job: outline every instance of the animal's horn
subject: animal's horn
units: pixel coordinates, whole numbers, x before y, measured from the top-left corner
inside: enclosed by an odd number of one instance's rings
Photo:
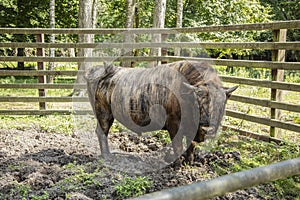
[[[198,88],[194,86],[187,83],[183,82],[183,85],[190,89],[194,90]]]
[[[226,89],[226,94],[227,96],[231,94],[233,92],[239,87],[237,86],[236,86]]]

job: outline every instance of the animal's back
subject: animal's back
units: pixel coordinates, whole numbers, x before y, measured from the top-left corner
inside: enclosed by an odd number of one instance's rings
[[[182,74],[188,82],[192,85],[197,86],[202,85],[207,82],[213,82],[217,87],[221,87],[222,84],[220,78],[219,78],[215,69],[211,67],[211,66],[208,62],[200,61],[192,61],[186,60],[184,61],[180,61],[167,64],[165,66],[175,70]]]

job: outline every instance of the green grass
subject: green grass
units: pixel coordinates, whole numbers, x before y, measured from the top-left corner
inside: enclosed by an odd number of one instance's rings
[[[295,158],[300,157],[300,146],[295,144],[291,143],[284,145],[280,145],[273,143],[269,143],[258,141],[257,140],[240,136],[237,132],[228,131],[226,132],[221,132],[217,140],[200,145],[199,149],[200,148],[205,151],[220,151],[224,153],[229,152],[240,152],[240,160],[230,160],[230,165],[226,168],[217,161],[213,165],[214,169],[219,176],[254,168],[267,165],[278,162]],[[271,183],[267,183],[263,185],[268,185],[269,188],[273,188],[271,194],[263,194],[267,197],[269,195],[276,196],[276,199],[284,199],[288,198],[293,199],[300,199],[300,175],[281,180],[275,181]],[[262,194],[266,191],[261,191]]]
[[[7,129],[5,130],[14,129],[22,130],[33,129],[31,128],[44,132],[49,132],[49,133],[53,132],[65,134],[71,134],[74,132],[75,128],[74,120],[73,116],[54,115],[51,115],[47,116],[0,116],[0,129]]]
[[[142,195],[146,193],[148,189],[149,189],[153,186],[153,182],[147,177],[143,176],[130,177],[126,175],[125,175],[120,182],[119,182],[114,186],[118,199],[122,199],[130,197],[134,197]]]
[[[88,187],[100,188],[102,184],[100,180],[99,180],[102,175],[102,174],[101,170],[97,168],[95,169],[89,169],[91,164],[92,163],[87,163],[84,165],[79,165],[75,163],[69,163],[68,165],[64,166],[65,169],[70,171],[73,174],[63,179],[57,183],[56,184],[60,189],[61,190],[67,193],[72,191],[76,191],[85,189]]]

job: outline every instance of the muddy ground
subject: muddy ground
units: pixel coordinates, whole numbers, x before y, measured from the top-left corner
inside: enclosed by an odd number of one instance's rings
[[[114,153],[111,159],[102,160],[96,137],[93,133],[88,135],[83,136],[79,134],[67,135],[55,133],[48,133],[37,130],[34,127],[27,130],[0,130],[0,199],[122,199],[123,197],[117,194],[115,186],[126,176],[132,177],[139,176],[147,177],[152,182],[151,187],[147,189],[147,192],[151,192],[205,180],[218,176],[215,166],[216,162],[220,166],[229,167],[233,161],[238,162],[240,158],[239,152],[205,152],[197,150],[194,164],[180,167],[164,163],[157,155],[159,151],[165,144],[161,143],[159,139],[154,137],[141,137],[127,132],[115,133],[110,134],[110,143]],[[268,192],[269,188],[265,185],[231,193],[221,197],[217,197],[214,199],[265,199],[263,194]],[[88,176],[91,180],[86,180]]]

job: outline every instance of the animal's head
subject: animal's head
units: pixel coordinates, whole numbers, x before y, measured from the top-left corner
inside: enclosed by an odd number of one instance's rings
[[[204,137],[214,137],[222,120],[224,114],[226,101],[231,95],[238,87],[237,86],[226,89],[222,87],[217,86],[213,82],[209,82],[200,86],[194,86],[187,84],[184,85],[189,88],[189,91],[193,91],[196,99],[199,105],[199,116],[200,116],[198,132],[195,138],[195,142],[200,142],[204,141]]]

